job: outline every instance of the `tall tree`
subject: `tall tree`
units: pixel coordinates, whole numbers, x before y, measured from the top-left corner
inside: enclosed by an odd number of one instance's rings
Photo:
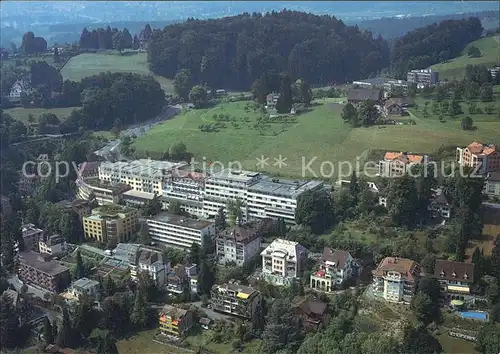
[[[353,127],[358,127],[359,125],[358,114],[356,109],[351,103],[347,103],[343,108],[342,111],[341,116],[344,121],[344,122],[348,123]]]
[[[200,266],[200,270],[197,278],[198,282],[198,292],[201,294],[209,295],[212,287],[215,282],[215,270],[213,264],[207,260],[203,260]]]
[[[76,279],[80,279],[86,276],[85,272],[86,274],[85,266],[82,259],[80,250],[78,249],[76,252],[76,262],[75,277]]]
[[[145,328],[147,323],[147,319],[146,306],[144,296],[140,289],[136,289],[134,304],[132,311],[130,319],[133,326],[137,329],[141,329]]]
[[[500,353],[500,323],[489,323],[484,325],[483,326],[477,336],[477,349],[479,349],[480,353],[489,354],[495,354]]]
[[[216,229],[220,231],[226,229],[228,225],[227,224],[226,219],[226,215],[224,211],[224,207],[221,206],[218,211],[218,213],[215,218],[214,222],[215,226]]]
[[[415,181],[407,175],[392,180],[389,187],[389,191],[387,203],[389,214],[393,222],[394,223],[399,226],[405,226],[408,228],[412,228],[416,225],[416,220],[415,216],[418,212],[418,197],[415,185]]]
[[[92,308],[92,305],[89,298],[84,295],[80,296],[76,309],[73,320],[73,326],[75,335],[79,341],[84,342],[90,335],[93,329],[97,323],[96,318],[96,314]]]
[[[128,29],[126,28],[124,28],[122,32],[123,36],[123,48],[126,49],[132,49],[133,45],[133,39]]]
[[[188,100],[190,91],[194,84],[193,81],[194,81],[191,72],[187,69],[180,69],[175,76],[173,83],[174,91],[177,95],[185,100]]]
[[[227,204],[227,208],[229,216],[229,220],[231,225],[238,225],[242,223],[243,212],[242,209],[244,205],[242,200],[238,198],[235,199],[228,200]]]
[[[281,299],[276,299],[271,308],[268,315],[268,320],[263,333],[263,336],[265,352],[270,353],[275,353],[281,350],[297,350],[302,339],[301,332],[301,325],[299,317],[295,316],[292,310],[292,307],[289,300]]]
[[[201,85],[196,85],[191,88],[191,89],[189,93],[189,100],[194,104],[195,108],[200,108],[204,107],[207,103],[207,91],[205,87]]]
[[[0,298],[0,348],[11,348],[15,347],[18,342],[18,333],[19,321],[13,306],[11,298],[6,295],[2,295]]]
[[[122,50],[126,47],[124,47],[125,44],[123,32],[118,32],[114,34],[113,35],[112,40],[113,44],[113,48],[116,49],[121,55]]]
[[[322,233],[327,228],[333,225],[334,221],[334,212],[333,201],[331,195],[322,190],[310,190],[301,194],[298,199],[295,214],[295,219],[297,224],[309,227],[313,233],[318,234]]]
[[[63,317],[61,329],[59,331],[56,341],[57,345],[63,348],[71,346],[72,342],[72,328],[68,310],[65,308],[63,308]]]
[[[290,113],[293,103],[292,92],[291,87],[292,81],[288,75],[284,75],[281,79],[281,84],[279,92],[279,96],[276,105],[276,111],[281,114]]]

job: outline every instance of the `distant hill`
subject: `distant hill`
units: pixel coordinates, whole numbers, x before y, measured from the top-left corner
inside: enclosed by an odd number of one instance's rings
[[[481,11],[483,12],[442,15],[423,16],[417,17],[397,17],[369,20],[358,22],[356,22],[360,28],[370,31],[375,36],[381,35],[386,40],[394,39],[402,36],[415,29],[426,26],[446,20],[456,20],[471,17],[476,17],[480,20],[482,25],[485,30],[495,29],[498,28],[500,20],[500,13],[497,11]]]
[[[499,53],[500,39],[500,35],[482,38],[471,43],[462,51],[461,55],[450,60],[444,63],[437,64],[432,66],[433,69],[439,71],[440,80],[448,79],[446,80],[460,79],[464,77],[465,73],[465,66],[469,64],[475,65],[482,64],[488,66],[500,66],[500,57]],[[467,50],[472,45],[476,46],[481,52],[481,57],[477,58],[470,58],[467,54]]]

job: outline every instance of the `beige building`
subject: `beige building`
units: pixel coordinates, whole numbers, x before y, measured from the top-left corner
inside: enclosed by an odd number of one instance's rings
[[[131,208],[118,205],[106,205],[92,210],[92,215],[83,218],[83,225],[85,237],[107,243],[108,239],[113,239],[117,242],[126,242],[136,230],[137,220],[137,210]]]
[[[415,292],[417,282],[421,275],[422,271],[422,267],[415,261],[408,259],[393,257],[387,257],[381,261],[377,268],[373,273],[373,281],[372,286],[373,294],[383,298],[387,301],[394,302],[410,302]]]
[[[319,269],[310,276],[310,288],[328,292],[332,291],[338,286],[348,279],[357,275],[358,268],[359,266],[348,251],[332,249],[325,247],[323,253]]]
[[[256,257],[260,253],[261,243],[261,228],[259,222],[251,224],[245,224],[227,229],[217,234],[216,241],[216,249],[218,260],[220,264],[225,264],[233,261],[237,266],[242,266],[246,264]]]
[[[66,252],[66,243],[64,239],[61,235],[55,234],[57,235],[47,236],[46,235],[42,236],[39,242],[39,252],[48,254],[54,256],[56,256]]]
[[[472,298],[470,286],[474,283],[474,269],[475,267],[473,263],[469,263],[445,260],[437,259],[435,265],[434,272],[434,276],[440,284],[440,289],[443,296],[446,300],[448,302],[452,300],[468,300]]]
[[[379,162],[379,175],[386,177],[400,177],[406,174],[412,166],[420,164],[424,164],[428,163],[429,159],[428,155],[418,155],[412,154],[405,152],[386,152],[384,159]]]
[[[470,167],[476,169],[476,172],[482,174],[486,174],[490,172],[500,171],[500,154],[494,145],[490,145],[474,142],[466,147],[462,148],[457,147],[457,162],[462,166]]]

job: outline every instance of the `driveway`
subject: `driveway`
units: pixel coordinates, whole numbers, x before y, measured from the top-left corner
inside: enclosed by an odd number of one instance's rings
[[[234,320],[236,318],[235,317],[228,315],[222,314],[218,312],[216,312],[211,309],[202,307],[202,303],[203,302],[200,301],[191,303],[193,305],[197,307],[204,312],[207,316],[213,320],[226,320],[230,319]]]

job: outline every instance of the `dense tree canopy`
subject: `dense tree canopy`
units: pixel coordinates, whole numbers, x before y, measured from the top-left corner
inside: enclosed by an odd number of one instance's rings
[[[21,45],[19,49],[22,52],[26,54],[42,53],[47,50],[47,44],[46,40],[42,37],[35,37],[34,32],[26,32],[23,36]]]
[[[154,31],[148,44],[148,58],[154,73],[171,78],[181,69],[187,69],[192,73],[194,81],[207,83],[210,87],[247,88],[266,71],[289,72],[293,81],[302,78],[312,84],[325,84],[335,82],[344,82],[372,74],[387,66],[389,58],[388,44],[381,38],[374,39],[370,32],[362,32],[356,27],[348,27],[334,17],[316,15],[284,10],[263,15],[255,13],[251,15],[247,13],[232,17],[212,20],[189,20],[185,23],[166,26],[163,31]]]
[[[481,37],[483,29],[480,20],[474,16],[469,18],[461,20],[448,20],[433,24],[426,27],[415,29],[396,41],[391,60],[392,69],[395,75],[401,78],[406,78],[406,72],[412,69],[419,69],[426,68],[445,59],[457,57],[467,44]],[[441,53],[446,53],[445,58]]]

